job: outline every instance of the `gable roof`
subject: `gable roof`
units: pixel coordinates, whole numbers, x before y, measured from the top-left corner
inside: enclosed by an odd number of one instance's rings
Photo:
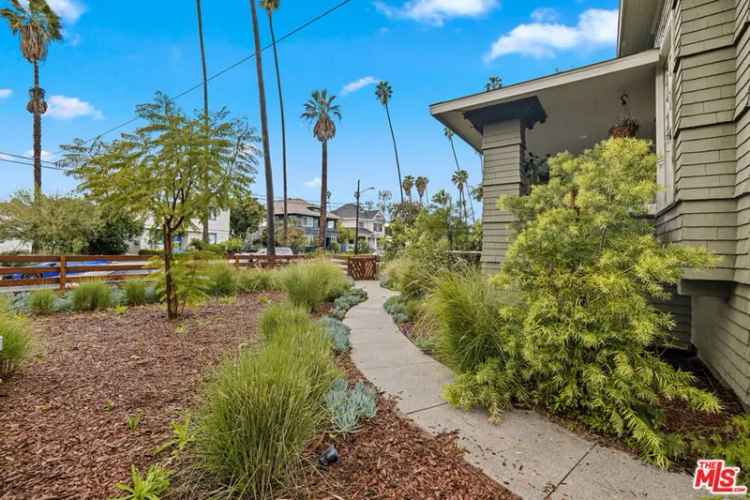
[[[320,209],[318,205],[299,198],[289,198],[287,201],[287,209],[289,215],[296,215],[316,217],[320,218]],[[283,204],[283,200],[276,200],[274,203],[274,211],[275,215],[283,215],[284,208]],[[336,219],[340,218],[335,214],[335,211],[331,212],[329,211],[327,218],[332,219]]]
[[[331,212],[342,218],[356,218],[356,203],[347,203],[338,208]],[[380,210],[376,209],[370,210],[365,209],[360,206],[360,219],[374,219],[379,217],[384,218]]]
[[[618,28],[617,55],[621,57],[632,55],[653,48],[658,27],[665,0],[620,0]]]

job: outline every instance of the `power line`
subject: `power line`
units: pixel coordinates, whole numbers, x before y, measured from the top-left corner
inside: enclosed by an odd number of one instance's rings
[[[314,17],[277,39],[276,44],[287,39],[345,6],[354,0],[344,0]],[[211,81],[225,74],[235,68],[255,58],[255,54],[253,53],[224,68],[216,73],[208,77],[207,80]],[[83,142],[88,143],[98,139],[103,136],[127,126],[139,120],[141,117],[134,117],[103,132]],[[172,99],[176,100],[198,89],[202,88],[203,83],[201,82],[175,95]],[[261,48],[262,52],[274,46],[273,42]],[[60,153],[59,149],[55,154]]]
[[[8,158],[0,158],[0,162],[4,162],[14,164],[33,167],[35,164],[27,162]],[[63,171],[64,172],[69,170],[61,167],[46,165],[42,164],[41,168],[59,171]]]
[[[1,151],[0,152],[0,158],[4,157],[3,156],[15,158],[19,159],[24,160],[34,161],[34,158],[32,157]],[[47,163],[56,165],[56,163],[52,161],[42,159],[41,162],[43,163]]]

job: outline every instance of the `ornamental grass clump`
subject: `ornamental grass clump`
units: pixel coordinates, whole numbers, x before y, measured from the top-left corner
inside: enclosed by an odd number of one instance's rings
[[[148,282],[141,280],[127,280],[120,286],[125,295],[125,303],[129,306],[140,306],[149,303],[149,294],[148,292],[149,286]]]
[[[669,465],[673,440],[663,429],[663,401],[681,399],[693,410],[716,413],[721,409],[717,397],[694,386],[694,377],[660,359],[656,347],[668,343],[673,320],[652,305],[652,299],[669,299],[669,288],[679,282],[685,268],[706,268],[715,261],[704,248],[663,244],[657,240],[646,210],[656,194],[656,159],[648,142],[632,139],[610,139],[576,157],[565,152],[550,160],[551,178],[547,185],[535,185],[528,196],[502,198],[500,207],[513,213],[517,221],[517,234],[506,255],[501,273],[494,278],[495,285],[511,291],[515,301],[498,309],[495,332],[478,337],[477,348],[454,346],[454,360],[463,372],[446,392],[451,402],[467,407],[478,405],[489,406],[494,417],[513,400],[528,400],[557,413],[576,417],[595,430],[620,436],[639,450],[645,458],[663,467]],[[441,293],[435,299],[440,309],[457,300]],[[488,350],[485,361],[478,355],[480,345]],[[454,330],[449,321],[442,321],[444,328]]]
[[[283,333],[277,332],[259,351],[245,350],[237,357],[223,363],[205,389],[204,404],[199,413],[196,440],[196,449],[199,466],[207,475],[221,483],[221,496],[260,498],[272,498],[276,490],[282,489],[302,465],[305,446],[325,423],[327,416],[323,405],[324,397],[338,377],[328,336],[317,326]]]
[[[104,310],[113,305],[112,296],[112,290],[110,286],[105,283],[99,282],[90,282],[88,283],[83,283],[72,291],[71,296],[72,307],[74,311],[81,312]]]
[[[276,282],[273,271],[256,269],[246,269],[241,271],[237,275],[237,287],[240,292],[247,293],[253,293],[269,291],[277,288]]]
[[[56,292],[50,289],[41,289],[43,290],[38,290],[31,293],[28,298],[28,308],[32,315],[48,315],[56,312],[56,302],[58,298]]]
[[[259,323],[259,328],[262,335],[265,340],[272,340],[279,335],[296,335],[301,331],[311,330],[313,323],[308,313],[304,308],[285,302],[269,305],[261,316]]]
[[[224,262],[212,263],[207,267],[208,281],[208,294],[215,297],[225,297],[235,295],[238,288],[238,284],[236,275],[238,271],[231,265]]]
[[[328,260],[322,259],[317,259],[312,261],[288,266],[278,272],[278,281],[282,289],[287,292],[290,301],[296,305],[304,307],[309,311],[313,311],[325,303],[334,300],[351,288],[351,283],[342,270]]]
[[[31,325],[27,319],[12,312],[4,299],[0,298],[0,337],[2,337],[2,348],[0,351],[0,380],[9,376],[19,369],[31,353],[32,345]]]

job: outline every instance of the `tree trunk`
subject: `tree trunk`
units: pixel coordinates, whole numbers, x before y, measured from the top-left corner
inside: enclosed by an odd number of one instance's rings
[[[398,179],[400,192],[401,203],[404,204],[404,193],[401,173],[399,157],[395,135],[393,128],[389,110],[389,107],[386,103],[385,106],[386,112],[393,145],[397,168]]]
[[[268,15],[270,31],[272,39],[275,68],[280,109],[281,130],[282,138],[282,152],[283,174],[283,209],[284,213],[283,220],[283,234],[284,244],[288,246],[288,188],[287,165],[287,150],[286,139],[285,112],[279,61],[272,15],[272,11],[268,10]]]
[[[449,139],[453,155],[457,170],[460,170],[460,167],[455,148],[455,147],[452,136]]]
[[[326,247],[327,217],[327,194],[328,172],[328,160],[327,141],[322,141],[322,161],[321,184],[321,196],[320,217],[319,240],[319,245],[324,251]]]
[[[164,249],[165,288],[168,320],[175,320],[178,316],[178,309],[177,296],[173,281],[172,268],[173,247],[172,240],[172,230],[168,223],[163,225]]]
[[[42,193],[42,170],[41,163],[42,141],[42,131],[41,114],[36,106],[33,115],[33,145],[34,167],[34,197],[35,201],[39,201]],[[40,84],[39,67],[38,62],[34,61],[34,86],[37,90]]]
[[[255,0],[250,0],[254,38],[256,67],[258,83],[259,100],[265,173],[266,192],[267,214],[267,255],[271,256],[275,255],[275,241],[274,206],[272,167],[271,161],[266,102],[263,74],[260,37]]]
[[[205,48],[203,28],[201,0],[196,0],[198,27],[202,70],[203,84],[203,107],[204,121],[207,128],[208,125],[208,115],[209,113],[208,81]],[[202,218],[202,239],[204,243],[209,243],[209,212],[207,211]],[[210,188],[206,179],[204,178],[203,187],[206,191]]]

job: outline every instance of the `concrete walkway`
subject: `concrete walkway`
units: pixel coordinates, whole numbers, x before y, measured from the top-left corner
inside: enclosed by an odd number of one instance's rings
[[[525,499],[615,499],[648,498],[664,500],[698,498],[691,486],[691,479],[688,475],[665,472],[644,464],[623,452],[600,446],[568,431],[535,412],[515,410],[507,413],[500,425],[491,425],[483,412],[464,412],[450,407],[441,397],[441,389],[454,376],[450,370],[422,352],[403,336],[383,308],[383,303],[392,293],[382,288],[375,282],[361,282],[357,285],[367,290],[369,299],[349,312],[345,321],[352,331],[353,360],[366,377],[381,390],[399,398],[399,410],[433,435],[443,431],[459,430],[460,446],[466,450],[466,459],[483,470],[486,474]]]

